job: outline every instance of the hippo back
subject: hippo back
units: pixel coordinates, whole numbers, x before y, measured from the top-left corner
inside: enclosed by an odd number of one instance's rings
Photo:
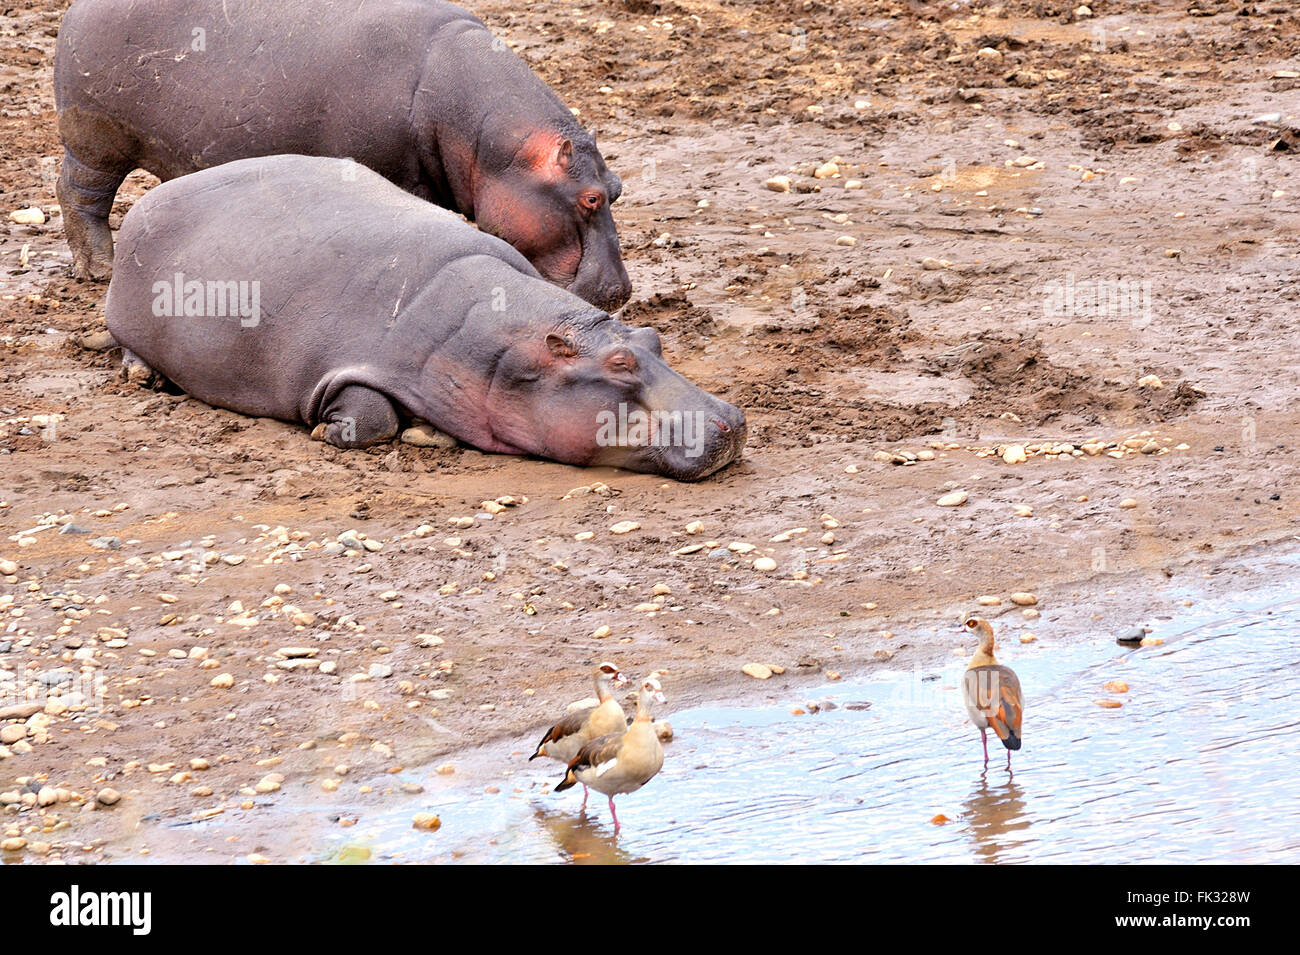
[[[540,279],[535,269],[511,245],[476,230],[456,215],[407,194],[373,172],[349,160],[278,155],[237,161],[163,183],[138,201],[126,216],[118,237],[119,251],[105,310],[114,339],[192,395],[208,403],[254,415],[309,422],[316,412],[310,401],[317,383],[342,366],[362,369],[356,377],[378,382],[417,377],[419,366],[461,326],[468,311],[490,308],[493,291],[517,284],[521,277]],[[525,282],[530,294],[567,309],[586,304],[544,281]]]

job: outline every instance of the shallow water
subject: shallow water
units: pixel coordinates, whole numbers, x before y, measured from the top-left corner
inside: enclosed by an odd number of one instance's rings
[[[435,777],[416,777],[433,790],[388,813],[357,808],[358,825],[346,831],[327,825],[321,861],[494,862],[1059,862],[1294,862],[1300,859],[1300,805],[1295,778],[1300,737],[1300,600],[1279,587],[1233,598],[1159,627],[1164,644],[1125,651],[1108,634],[1068,645],[1007,643],[998,658],[1018,671],[1027,700],[1023,745],[1007,771],[1005,751],[993,740],[986,770],[978,732],[966,720],[959,688],[964,658],[940,670],[882,672],[872,681],[796,689],[782,706],[689,709],[669,714],[677,736],[666,748],[665,768],[644,790],[618,799],[623,830],[615,837],[604,797],[593,792],[586,814],[580,812],[581,793],[544,791],[561,777],[557,763],[526,762],[520,753],[481,752],[499,778],[500,793],[489,794]],[[443,822],[437,834],[412,831],[412,813],[435,810]],[[832,700],[838,708],[796,716],[789,711],[807,700]],[[1109,680],[1127,681],[1127,694],[1103,690]],[[1099,707],[1099,699],[1121,700],[1117,710]]]

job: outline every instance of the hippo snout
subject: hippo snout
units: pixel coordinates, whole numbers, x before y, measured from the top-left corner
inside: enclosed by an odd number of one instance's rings
[[[717,406],[704,413],[705,423],[699,442],[676,449],[662,460],[663,471],[678,480],[689,481],[701,480],[740,458],[746,441],[748,427],[741,409],[717,400]]]
[[[609,267],[605,272],[592,277],[584,276],[581,271],[575,279],[568,287],[568,291],[582,298],[606,312],[612,312],[622,307],[630,298],[632,289],[630,279],[622,264],[618,261],[616,270]]]

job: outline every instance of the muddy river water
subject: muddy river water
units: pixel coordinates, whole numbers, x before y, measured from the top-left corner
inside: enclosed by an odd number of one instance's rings
[[[327,814],[318,807],[281,805],[312,859],[329,862],[701,863],[880,862],[1293,862],[1300,857],[1300,807],[1293,777],[1300,750],[1300,598],[1283,582],[1262,588],[1218,597],[1175,619],[1149,621],[1161,643],[1127,650],[1109,632],[1066,646],[1010,640],[998,656],[1018,671],[1027,699],[1023,747],[1008,770],[1001,746],[984,767],[978,733],[966,720],[958,687],[965,660],[916,672],[882,671],[868,682],[807,684],[779,706],[698,708],[668,713],[675,731],[662,772],[644,790],[620,799],[621,832],[615,836],[604,798],[594,793],[585,814],[577,791],[553,793],[557,764],[526,763],[531,738],[465,753],[453,778],[411,771],[428,790],[416,800],[442,818],[439,832],[412,830],[412,805],[382,812],[332,803]],[[351,814],[359,821],[346,829],[333,823]],[[1127,693],[1106,689],[1113,680],[1128,684]],[[237,827],[236,817],[204,825]]]

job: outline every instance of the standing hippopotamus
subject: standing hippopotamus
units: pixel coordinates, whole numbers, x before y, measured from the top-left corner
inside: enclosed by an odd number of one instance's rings
[[[77,274],[105,278],[111,271],[114,250],[107,219],[117,190],[127,174],[139,166],[165,180],[241,158],[288,153],[353,158],[413,194],[459,212],[520,250],[544,277],[605,310],[618,308],[631,294],[609,205],[619,197],[622,182],[607,167],[592,138],[551,90],[471,13],[449,3],[418,0],[77,0],[63,17],[56,48],[53,84],[65,156],[56,189]]]
[[[303,423],[328,442],[347,448],[391,440],[402,418],[418,418],[484,451],[536,455],[572,464],[617,466],[687,480],[703,478],[741,455],[746,429],[743,413],[677,375],[663,362],[657,334],[650,328],[632,329],[543,278],[518,251],[351,161],[294,155],[240,160],[170,181],[149,192],[128,212],[118,236],[118,260],[107,295],[106,318],[129,366],[155,370],[201,401],[247,414]]]

